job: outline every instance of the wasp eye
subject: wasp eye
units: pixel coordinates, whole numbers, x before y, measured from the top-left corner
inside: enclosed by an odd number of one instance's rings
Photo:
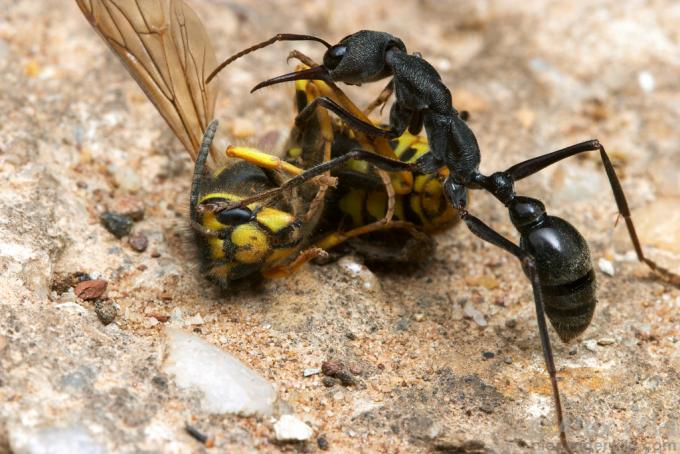
[[[336,68],[340,63],[345,54],[346,54],[347,48],[345,45],[335,45],[330,48],[325,54],[323,60],[323,64],[327,69],[332,70]]]
[[[245,208],[233,208],[235,209],[219,211],[216,215],[216,217],[219,222],[224,225],[238,225],[243,224],[249,222],[253,218],[253,214],[249,209]]]

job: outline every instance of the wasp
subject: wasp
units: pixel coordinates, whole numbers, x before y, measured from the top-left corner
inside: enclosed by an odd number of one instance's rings
[[[158,5],[145,2],[122,4],[108,0],[76,0],[90,23],[119,58],[156,107],[195,162],[188,208],[190,221],[201,262],[202,274],[225,289],[233,281],[257,274],[272,278],[287,276],[311,259],[325,255],[327,250],[362,236],[386,231],[401,232],[411,246],[404,249],[402,241],[385,243],[384,247],[373,247],[371,256],[377,260],[421,260],[432,243],[429,233],[448,227],[456,220],[455,212],[446,202],[439,172],[421,173],[395,168],[392,162],[409,163],[428,151],[426,138],[406,134],[390,142],[382,138],[375,138],[333,119],[323,110],[302,116],[319,98],[331,99],[367,123],[368,119],[336,86],[319,81],[300,81],[296,85],[296,104],[299,114],[288,141],[285,160],[249,147],[228,146],[226,156],[238,158],[229,162],[217,152],[213,143],[218,126],[213,119],[217,88],[205,82],[207,72],[217,65],[211,41],[199,17],[182,0],[164,0]]]
[[[571,453],[567,438],[555,366],[547,328],[546,315],[562,341],[567,342],[582,333],[590,324],[596,305],[596,284],[588,244],[576,228],[564,219],[548,214],[544,203],[535,198],[515,194],[515,182],[528,177],[566,158],[583,153],[595,151],[599,153],[620,214],[623,218],[639,260],[662,277],[675,284],[680,284],[680,276],[662,267],[644,255],[621,184],[603,145],[597,140],[590,140],[518,163],[505,170],[486,175],[479,170],[481,155],[475,135],[465,120],[465,116],[453,106],[451,94],[434,67],[418,53],[408,54],[404,41],[386,32],[363,30],[344,37],[335,45],[312,35],[280,34],[244,50],[227,59],[210,74],[208,81],[224,67],[238,58],[279,41],[315,41],[326,47],[322,65],[311,65],[308,69],[278,76],[260,83],[251,91],[283,82],[312,79],[330,84],[339,82],[356,85],[390,78],[379,99],[383,103],[393,94],[395,98],[390,111],[390,121],[386,128],[368,122],[330,97],[318,96],[299,113],[298,118],[306,118],[318,110],[328,110],[335,113],[355,130],[376,138],[394,139],[407,132],[418,135],[424,128],[429,142],[429,151],[413,162],[375,163],[385,169],[421,172],[425,174],[444,168],[448,171],[443,184],[448,201],[471,232],[480,238],[506,251],[518,259],[532,287],[538,328],[546,366],[550,379],[561,446]],[[468,194],[469,190],[485,190],[495,197],[508,211],[509,217],[520,238],[519,245],[504,237],[468,211]]]

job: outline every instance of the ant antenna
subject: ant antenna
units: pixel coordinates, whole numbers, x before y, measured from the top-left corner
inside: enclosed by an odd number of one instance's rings
[[[217,67],[208,77],[204,83],[208,84],[224,67],[243,56],[279,41],[303,41],[303,40],[320,42],[328,48],[332,47],[328,42],[320,38],[311,35],[293,34],[278,34],[273,37],[239,52],[228,58]]]

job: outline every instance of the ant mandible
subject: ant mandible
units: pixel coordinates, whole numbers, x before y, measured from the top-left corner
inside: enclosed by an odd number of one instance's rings
[[[389,161],[358,149],[348,154],[365,159],[386,170],[411,170],[431,172],[444,166],[448,168],[449,174],[444,183],[448,198],[472,233],[517,257],[532,286],[538,326],[546,368],[550,378],[561,444],[567,452],[571,452],[567,440],[562,408],[551,346],[545,319],[546,315],[562,341],[567,342],[582,333],[590,323],[596,306],[595,277],[587,243],[578,231],[564,219],[546,214],[545,205],[540,200],[515,194],[514,183],[566,158],[589,151],[598,151],[620,213],[624,220],[639,260],[674,284],[680,284],[680,277],[645,257],[633,224],[624,192],[604,147],[596,140],[590,140],[518,163],[505,170],[487,176],[479,172],[480,152],[476,137],[465,121],[465,116],[453,107],[451,94],[432,65],[418,54],[408,54],[405,45],[399,38],[384,32],[362,30],[344,38],[334,46],[320,38],[308,35],[281,34],[238,53],[223,62],[208,78],[207,83],[225,66],[244,55],[279,41],[308,40],[320,42],[327,47],[322,64],[267,80],[254,87],[251,92],[270,85],[297,80],[321,80],[331,84],[338,82],[355,85],[393,77],[379,98],[385,101],[393,91],[395,100],[391,108],[389,129],[382,129],[359,119],[327,97],[318,97],[299,114],[295,122],[301,122],[321,106],[335,113],[353,128],[373,136],[397,138],[408,128],[410,133],[417,134],[425,128],[431,150],[414,164]],[[510,219],[520,235],[519,245],[507,239],[467,211],[467,192],[471,189],[482,189],[489,192],[508,208]],[[326,169],[347,160],[347,155],[322,164]],[[313,167],[308,174],[317,174]]]

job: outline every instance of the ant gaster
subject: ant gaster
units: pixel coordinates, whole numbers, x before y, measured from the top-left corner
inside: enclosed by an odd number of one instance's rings
[[[479,172],[480,150],[474,134],[461,114],[453,107],[451,94],[434,68],[418,54],[408,54],[404,43],[398,38],[383,32],[363,30],[343,38],[336,46],[316,37],[307,35],[281,34],[238,53],[221,64],[209,77],[208,82],[225,66],[240,57],[277,41],[314,40],[327,46],[322,65],[273,78],[258,84],[252,91],[274,84],[296,80],[322,80],[330,84],[337,82],[356,85],[392,77],[380,98],[386,100],[393,91],[395,100],[391,108],[389,129],[382,129],[359,119],[327,97],[316,98],[298,116],[296,121],[302,121],[320,106],[332,111],[354,128],[370,135],[397,138],[408,128],[411,133],[418,134],[424,126],[431,150],[414,164],[386,161],[369,152],[358,150],[349,154],[365,159],[386,170],[415,170],[428,173],[446,165],[450,173],[444,184],[448,198],[470,230],[480,238],[501,248],[518,258],[532,286],[539,331],[546,367],[550,377],[561,443],[565,450],[569,452],[552,351],[545,320],[546,315],[562,341],[567,342],[582,333],[590,323],[596,306],[595,277],[587,243],[577,230],[565,220],[547,214],[543,203],[537,199],[515,195],[514,183],[568,157],[588,151],[599,151],[620,214],[624,219],[639,260],[677,285],[680,277],[645,257],[636,233],[625,196],[612,164],[603,146],[596,140],[587,141],[521,162],[503,171],[487,176]],[[513,243],[467,211],[467,193],[469,189],[483,189],[495,196],[509,211],[509,217],[520,235],[519,245]]]

